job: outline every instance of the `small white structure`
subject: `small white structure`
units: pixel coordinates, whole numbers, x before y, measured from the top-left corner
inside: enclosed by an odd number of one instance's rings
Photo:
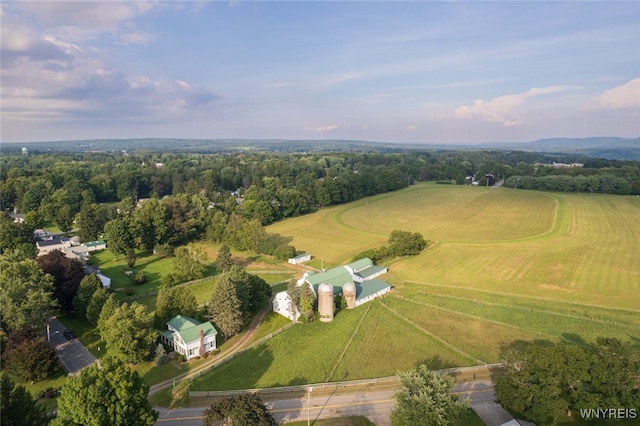
[[[108,277],[99,272],[95,274],[97,275],[97,276],[100,280],[102,282],[103,288],[108,289],[110,288],[111,284],[111,278]]]
[[[288,263],[293,264],[300,264],[308,261],[311,260],[311,255],[309,254],[304,253],[288,259]]]
[[[201,323],[192,318],[180,315],[177,315],[167,323],[168,330],[162,332],[161,337],[162,341],[184,356],[186,360],[203,355],[216,349],[216,341],[217,331],[209,321]]]

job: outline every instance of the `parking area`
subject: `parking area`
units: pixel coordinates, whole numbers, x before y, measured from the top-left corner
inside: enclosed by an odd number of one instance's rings
[[[64,368],[71,374],[75,374],[84,368],[94,363],[96,359],[84,346],[81,342],[76,339],[73,333],[69,333],[64,325],[57,318],[52,318],[49,322],[49,332],[48,336],[50,344],[54,347]]]

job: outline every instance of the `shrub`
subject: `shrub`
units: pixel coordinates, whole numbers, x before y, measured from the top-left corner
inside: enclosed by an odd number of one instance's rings
[[[125,289],[125,294],[128,296],[132,296],[134,293],[134,289],[129,287]]]
[[[159,258],[172,257],[174,254],[174,248],[170,245],[167,243],[163,243],[165,244],[159,244],[154,247],[154,254],[156,254]]]
[[[133,281],[135,285],[140,285],[146,282],[147,279],[146,276],[143,271],[138,271],[140,272],[136,272],[133,278]]]
[[[280,260],[285,261],[290,258],[295,257],[296,253],[295,247],[288,245],[279,245],[273,252],[273,256]]]

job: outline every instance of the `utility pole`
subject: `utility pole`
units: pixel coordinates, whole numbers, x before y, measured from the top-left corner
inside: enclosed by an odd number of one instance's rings
[[[311,393],[313,389],[311,386],[308,386],[308,426],[310,426],[310,401]]]

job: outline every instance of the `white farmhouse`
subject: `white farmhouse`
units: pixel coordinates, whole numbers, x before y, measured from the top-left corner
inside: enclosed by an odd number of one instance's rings
[[[180,315],[177,315],[167,323],[168,330],[163,331],[161,335],[162,341],[184,356],[186,360],[203,355],[216,349],[216,341],[217,331],[209,321],[201,323],[192,318]]]

